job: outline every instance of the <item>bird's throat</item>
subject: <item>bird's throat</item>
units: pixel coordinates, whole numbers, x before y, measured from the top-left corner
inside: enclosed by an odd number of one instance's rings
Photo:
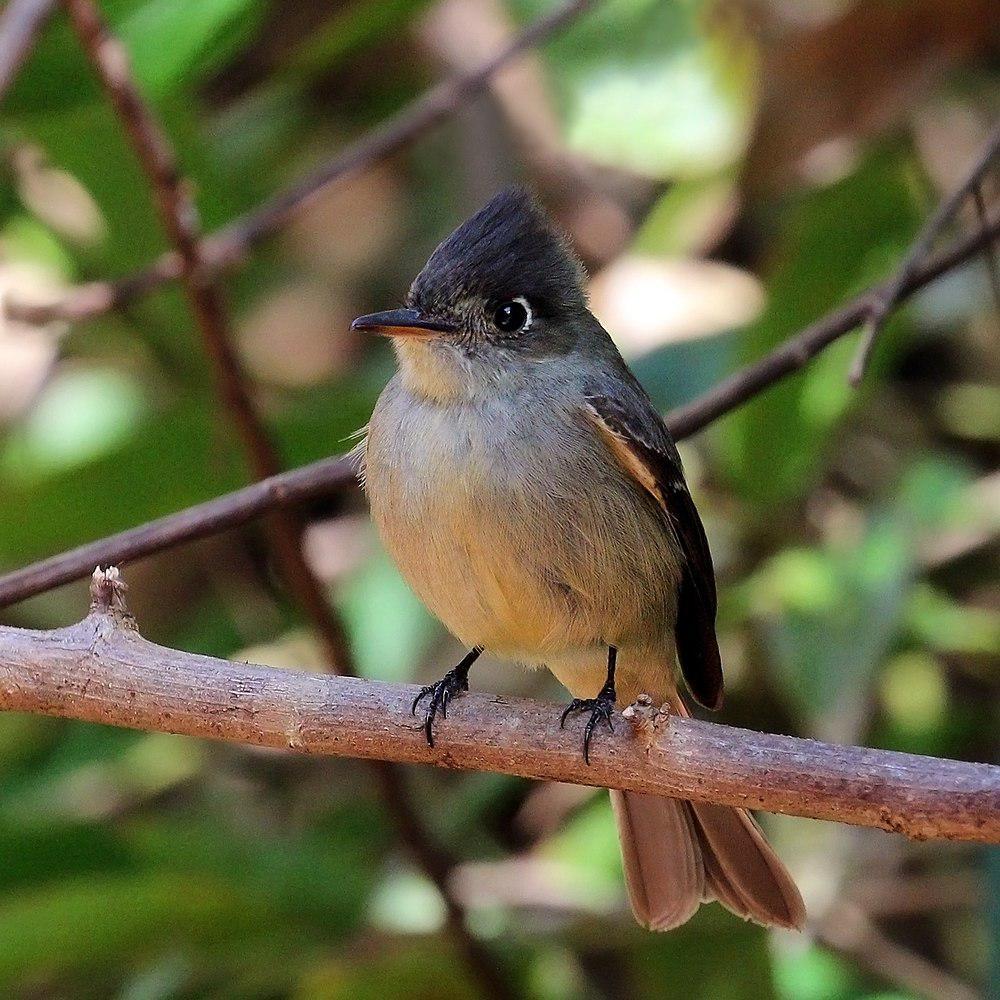
[[[456,349],[435,339],[415,338],[392,338],[399,362],[401,379],[407,390],[415,396],[441,403],[457,403],[470,400],[476,396],[474,374]]]

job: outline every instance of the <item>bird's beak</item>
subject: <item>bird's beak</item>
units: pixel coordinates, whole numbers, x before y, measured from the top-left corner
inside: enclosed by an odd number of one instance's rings
[[[454,325],[438,320],[427,318],[418,309],[404,308],[357,317],[351,324],[351,329],[367,331],[386,336],[400,336],[425,337],[456,331]]]

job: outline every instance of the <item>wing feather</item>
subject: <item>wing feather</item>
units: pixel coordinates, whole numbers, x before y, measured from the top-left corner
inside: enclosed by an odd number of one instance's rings
[[[588,394],[586,398],[587,414],[619,463],[632,478],[655,499],[664,512],[666,523],[678,541],[683,557],[675,637],[681,672],[693,697],[708,709],[721,707],[723,692],[723,674],[715,628],[717,596],[712,558],[704,528],[685,481],[679,456],[664,424],[648,402],[640,419],[625,405],[606,395]]]

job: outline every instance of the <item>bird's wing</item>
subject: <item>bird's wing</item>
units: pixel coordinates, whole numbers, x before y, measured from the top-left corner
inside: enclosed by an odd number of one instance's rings
[[[707,708],[716,709],[722,705],[723,677],[715,626],[717,599],[712,559],[702,522],[686,485],[679,455],[666,427],[648,400],[640,397],[628,401],[641,407],[640,411],[608,396],[595,392],[586,394],[586,412],[619,463],[640,486],[650,493],[663,510],[668,527],[673,533],[683,554],[675,635],[678,659],[686,684],[696,700]]]

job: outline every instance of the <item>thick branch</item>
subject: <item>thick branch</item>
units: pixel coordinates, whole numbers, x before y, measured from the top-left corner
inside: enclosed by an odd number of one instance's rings
[[[0,577],[0,608],[88,575],[95,565],[131,562],[191,540],[202,538],[249,522],[277,508],[301,504],[353,486],[356,481],[348,462],[342,458],[330,458],[284,473],[254,485],[49,558]],[[801,367],[826,346],[855,328],[865,315],[873,292],[869,291],[803,330],[757,362],[752,363],[694,401],[670,413],[668,424],[677,439],[686,438]],[[1000,217],[981,230],[965,237],[921,267],[911,277],[902,294],[903,299],[971,258],[1000,233]]]
[[[536,20],[497,54],[472,71],[458,75],[435,86],[387,121],[299,182],[207,237],[201,250],[205,271],[216,272],[240,262],[255,245],[286,223],[290,216],[318,190],[348,175],[364,171],[410,143],[485,90],[494,75],[521,54],[544,41],[593,6],[596,0],[570,0],[550,13]],[[182,256],[173,251],[164,254],[147,270],[117,281],[96,282],[81,286],[60,301],[46,305],[6,302],[9,317],[38,324],[58,319],[77,321],[102,314],[181,276],[183,269]]]
[[[611,787],[881,828],[909,836],[1000,843],[1000,767],[828,744],[660,715],[648,707],[632,706],[632,725],[620,724],[594,744],[589,767],[581,757],[578,731],[559,729],[556,705],[472,693],[454,704],[432,750],[409,712],[417,688],[240,664],[159,647],[142,639],[124,608],[116,571],[98,575],[92,612],[81,624],[50,632],[0,628],[0,708],[317,754],[417,763]]]

